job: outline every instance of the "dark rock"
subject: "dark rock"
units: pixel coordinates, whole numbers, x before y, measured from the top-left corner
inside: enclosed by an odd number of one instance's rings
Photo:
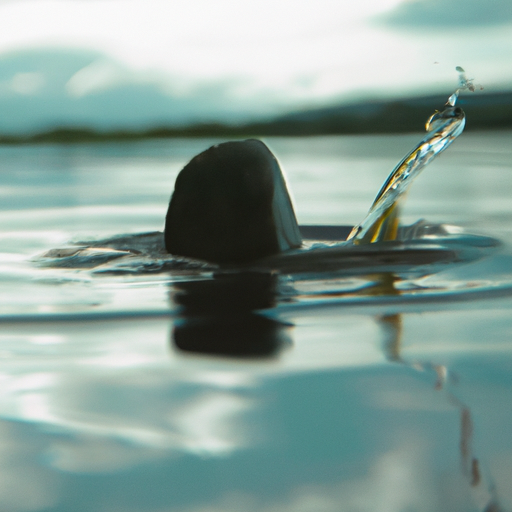
[[[192,159],[178,175],[166,218],[165,233],[165,244],[167,251],[173,254],[206,260],[217,263],[243,263],[279,253],[300,246],[302,241],[298,225],[282,172],[277,161],[265,144],[257,140],[246,140],[215,145]]]

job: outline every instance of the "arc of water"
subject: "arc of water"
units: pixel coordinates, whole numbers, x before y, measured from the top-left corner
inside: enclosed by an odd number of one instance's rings
[[[463,131],[465,124],[465,112],[460,108],[455,106],[458,98],[459,92],[466,89],[474,91],[473,79],[468,79],[463,68],[458,65],[456,69],[459,74],[459,88],[449,97],[444,110],[433,114],[426,123],[427,134],[411,152],[407,154],[393,170],[377,195],[365,219],[359,224],[353,228],[347,240],[357,245],[397,239],[400,209],[404,201],[405,194],[413,181],[427,164],[447,148]]]
[[[463,109],[449,104],[442,112],[435,112],[426,123],[427,134],[411,152],[407,154],[393,170],[377,195],[366,217],[361,223],[354,227],[347,239],[356,245],[393,240],[397,237],[400,207],[403,202],[404,196],[413,181],[420,173],[434,158],[445,150],[464,130],[465,116]],[[456,100],[451,98],[454,105]]]
[[[462,133],[465,123],[465,114],[461,108],[449,105],[441,112],[434,113],[426,123],[427,134],[411,152],[407,154],[393,170],[377,195],[365,219],[358,225],[354,227],[347,240],[355,244],[364,244],[396,239],[398,228],[400,207],[405,194],[413,181],[417,177],[424,167],[443,151]]]

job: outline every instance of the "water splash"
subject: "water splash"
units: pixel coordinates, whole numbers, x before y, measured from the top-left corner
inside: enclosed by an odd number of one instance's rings
[[[459,93],[464,90],[468,90],[474,93],[477,87],[481,90],[484,88],[481,85],[475,86],[473,82],[474,80],[473,78],[469,79],[467,77],[464,70],[460,65],[455,68],[459,75],[459,86],[455,92],[448,98],[447,105],[451,106],[455,106],[458,99]]]
[[[413,181],[420,173],[434,158],[445,150],[463,131],[465,124],[465,114],[461,107],[455,107],[460,90],[476,90],[472,79],[468,79],[463,68],[459,66],[455,69],[459,72],[459,87],[448,99],[443,112],[436,111],[426,122],[426,128],[427,134],[412,151],[407,154],[393,170],[379,192],[366,217],[360,224],[354,227],[348,238],[354,244],[358,245],[397,239],[400,213],[400,208],[404,200],[405,194]]]

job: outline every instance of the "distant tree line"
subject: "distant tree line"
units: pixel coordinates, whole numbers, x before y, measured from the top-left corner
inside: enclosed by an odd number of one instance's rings
[[[351,134],[368,134],[422,132],[426,119],[437,109],[442,111],[447,96],[434,96],[400,99],[387,101],[381,100],[367,101],[354,104],[323,107],[295,112],[265,120],[240,124],[216,123],[198,123],[187,126],[163,126],[137,130],[119,130],[102,131],[90,128],[68,126],[53,128],[30,134],[0,134],[0,144],[82,143],[87,143],[136,140],[155,138],[200,137],[231,137],[236,138],[266,136],[301,136]],[[512,129],[512,92],[484,93],[477,93],[462,96],[459,103],[466,113],[466,130],[505,129]]]

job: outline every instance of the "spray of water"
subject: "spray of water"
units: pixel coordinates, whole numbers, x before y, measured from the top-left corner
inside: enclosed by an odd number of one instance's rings
[[[463,68],[457,65],[456,70],[459,74],[459,86],[453,94],[449,97],[444,110],[435,112],[428,120],[426,124],[427,133],[412,151],[407,154],[393,170],[377,195],[365,219],[352,230],[347,240],[357,245],[397,239],[400,211],[405,195],[414,179],[418,176],[425,166],[446,149],[463,131],[465,124],[465,113],[461,108],[456,106],[459,93],[463,90],[475,91],[473,79],[468,79]]]
[[[483,91],[483,87],[480,85],[475,86],[473,82],[474,80],[473,78],[469,79],[467,77],[464,70],[460,65],[455,68],[459,75],[459,86],[455,92],[449,97],[446,105],[455,106],[457,100],[459,95],[460,91],[467,90],[471,92],[475,92],[476,88]]]

